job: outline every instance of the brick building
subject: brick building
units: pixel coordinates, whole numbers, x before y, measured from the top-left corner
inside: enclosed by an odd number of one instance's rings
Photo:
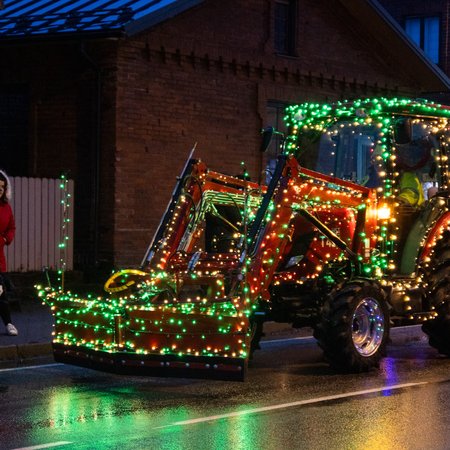
[[[0,73],[0,150],[3,166],[13,175],[40,177],[58,177],[63,171],[75,180],[75,257],[79,268],[103,263],[107,266],[138,265],[165,208],[175,181],[192,147],[196,144],[196,156],[204,159],[212,169],[239,174],[241,161],[245,161],[252,178],[258,179],[268,157],[259,153],[260,129],[267,124],[279,125],[284,105],[293,102],[376,96],[417,95],[427,91],[447,90],[450,84],[446,76],[416,49],[376,2],[363,0],[163,0],[144,3],[130,0],[98,1],[54,0],[50,9],[44,0],[10,1],[0,13],[0,51],[2,62]]]

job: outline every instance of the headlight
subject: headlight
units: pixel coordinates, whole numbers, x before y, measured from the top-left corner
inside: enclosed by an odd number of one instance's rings
[[[389,219],[391,216],[391,210],[389,206],[385,204],[381,204],[377,209],[377,218],[383,220]]]

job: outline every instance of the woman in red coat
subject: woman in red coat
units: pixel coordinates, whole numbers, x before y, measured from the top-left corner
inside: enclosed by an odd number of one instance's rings
[[[6,277],[5,273],[7,269],[6,264],[6,260],[4,251],[4,247],[12,242],[15,234],[15,223],[13,213],[9,201],[11,198],[11,187],[7,176],[4,172],[0,170],[0,316],[6,327],[7,334],[13,336],[17,336],[18,334],[17,328],[11,323],[11,317],[6,288]]]

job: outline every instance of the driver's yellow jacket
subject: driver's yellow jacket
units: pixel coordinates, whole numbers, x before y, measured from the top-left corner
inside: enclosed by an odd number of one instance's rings
[[[401,175],[399,188],[400,192],[398,196],[398,199],[412,206],[420,206],[425,200],[423,191],[421,183],[416,173],[412,172],[405,172]]]

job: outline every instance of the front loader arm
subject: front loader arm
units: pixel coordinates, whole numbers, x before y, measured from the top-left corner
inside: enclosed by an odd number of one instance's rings
[[[345,252],[356,265],[358,257],[360,229],[354,231],[352,245],[347,244],[316,216],[317,211],[331,211],[333,207],[346,208],[357,210],[357,225],[359,229],[365,224],[361,219],[365,214],[365,208],[361,208],[369,197],[370,189],[342,180],[302,168],[293,156],[281,155],[274,175],[269,186],[249,235],[249,248],[246,278],[252,304],[259,298],[268,299],[270,286],[279,263],[285,256],[286,246],[291,238],[291,222],[295,214],[299,214],[307,220],[316,229],[337,247]]]
[[[189,158],[187,161],[181,174],[177,179],[176,185],[173,191],[172,196],[168,204],[165,212],[160,222],[156,232],[148,248],[142,261],[141,266],[143,268],[147,267],[151,262],[155,254],[160,246],[165,234],[167,234],[167,229],[170,222],[173,218],[174,211],[180,199],[181,194],[185,188],[185,182],[187,177],[191,174],[194,169],[194,167],[198,162],[197,160]]]

